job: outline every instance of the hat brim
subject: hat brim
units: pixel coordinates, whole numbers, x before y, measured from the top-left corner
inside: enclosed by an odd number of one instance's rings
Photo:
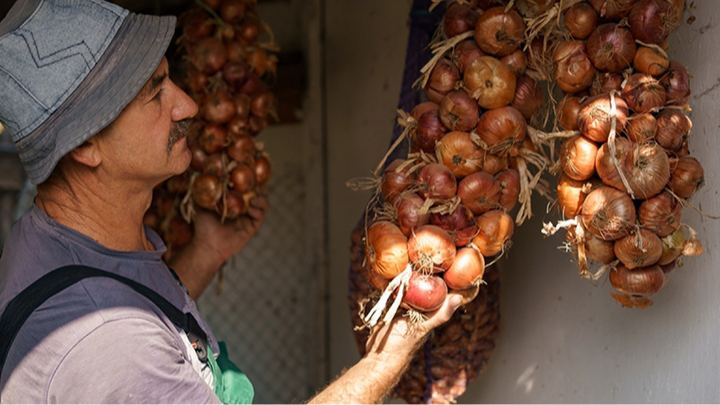
[[[93,69],[78,87],[44,123],[17,144],[18,153],[32,184],[39,184],[46,180],[62,157],[110,124],[135,97],[159,65],[169,46],[174,34],[176,17],[172,16],[154,16],[131,13],[125,18],[116,35]]]

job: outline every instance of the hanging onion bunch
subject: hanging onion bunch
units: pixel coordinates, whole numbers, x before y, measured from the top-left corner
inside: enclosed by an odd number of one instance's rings
[[[172,178],[157,187],[155,200],[146,216],[146,223],[156,229],[166,241],[169,256],[190,239],[187,234],[192,235],[192,220],[197,209],[213,210],[223,222],[246,214],[249,201],[269,180],[271,169],[270,158],[256,138],[271,120],[277,120],[275,97],[269,87],[276,73],[277,57],[272,53],[278,50],[272,39],[272,33],[257,13],[255,0],[229,0],[215,1],[197,0],[195,5],[179,17],[180,35],[178,39],[181,69],[175,74],[174,80],[198,103],[199,111],[191,125],[187,140],[192,156],[190,168],[183,174]],[[172,209],[167,209],[165,200],[173,200]]]
[[[557,164],[561,172],[557,187],[558,205],[565,218],[556,225],[546,224],[542,233],[551,234],[562,228],[567,228],[567,240],[578,261],[582,278],[596,279],[608,271],[611,285],[619,293],[611,295],[625,306],[645,308],[652,304],[651,297],[662,289],[665,283],[664,266],[680,264],[680,257],[700,254],[702,250],[694,232],[682,233],[682,209],[703,183],[703,168],[697,160],[689,156],[688,141],[693,124],[686,114],[690,91],[688,70],[679,62],[670,59],[667,53],[667,37],[680,26],[685,7],[685,0],[592,0],[585,2],[576,2],[565,10],[559,29],[565,37],[555,49],[555,80],[563,93],[556,113],[556,126],[565,131],[544,135],[562,140]],[[600,265],[598,272],[591,272],[589,262]]]

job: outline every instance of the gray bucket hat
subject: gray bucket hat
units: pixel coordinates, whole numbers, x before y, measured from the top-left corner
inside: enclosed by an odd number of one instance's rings
[[[0,120],[13,141],[30,180],[36,185],[45,181],[61,158],[112,122],[136,95],[158,66],[172,39],[175,27],[175,16],[162,17],[136,14],[103,0],[18,0],[0,23]]]

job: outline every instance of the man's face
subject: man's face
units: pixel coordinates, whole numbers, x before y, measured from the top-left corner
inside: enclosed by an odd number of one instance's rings
[[[198,110],[197,104],[168,78],[168,62],[164,57],[162,62],[135,98],[127,105],[114,122],[98,135],[98,145],[103,155],[103,160],[100,168],[113,178],[139,183],[143,186],[153,186],[173,175],[183,173],[187,168],[191,159],[191,153],[186,145],[187,119],[195,115]]]

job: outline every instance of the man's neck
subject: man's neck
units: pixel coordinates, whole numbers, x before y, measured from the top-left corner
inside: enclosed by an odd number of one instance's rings
[[[59,223],[90,237],[105,247],[118,251],[153,250],[153,246],[146,238],[143,223],[143,217],[152,200],[152,189],[120,187],[109,182],[97,181],[97,178],[86,178],[69,181],[61,180],[38,186],[38,195],[35,203],[49,216]]]

